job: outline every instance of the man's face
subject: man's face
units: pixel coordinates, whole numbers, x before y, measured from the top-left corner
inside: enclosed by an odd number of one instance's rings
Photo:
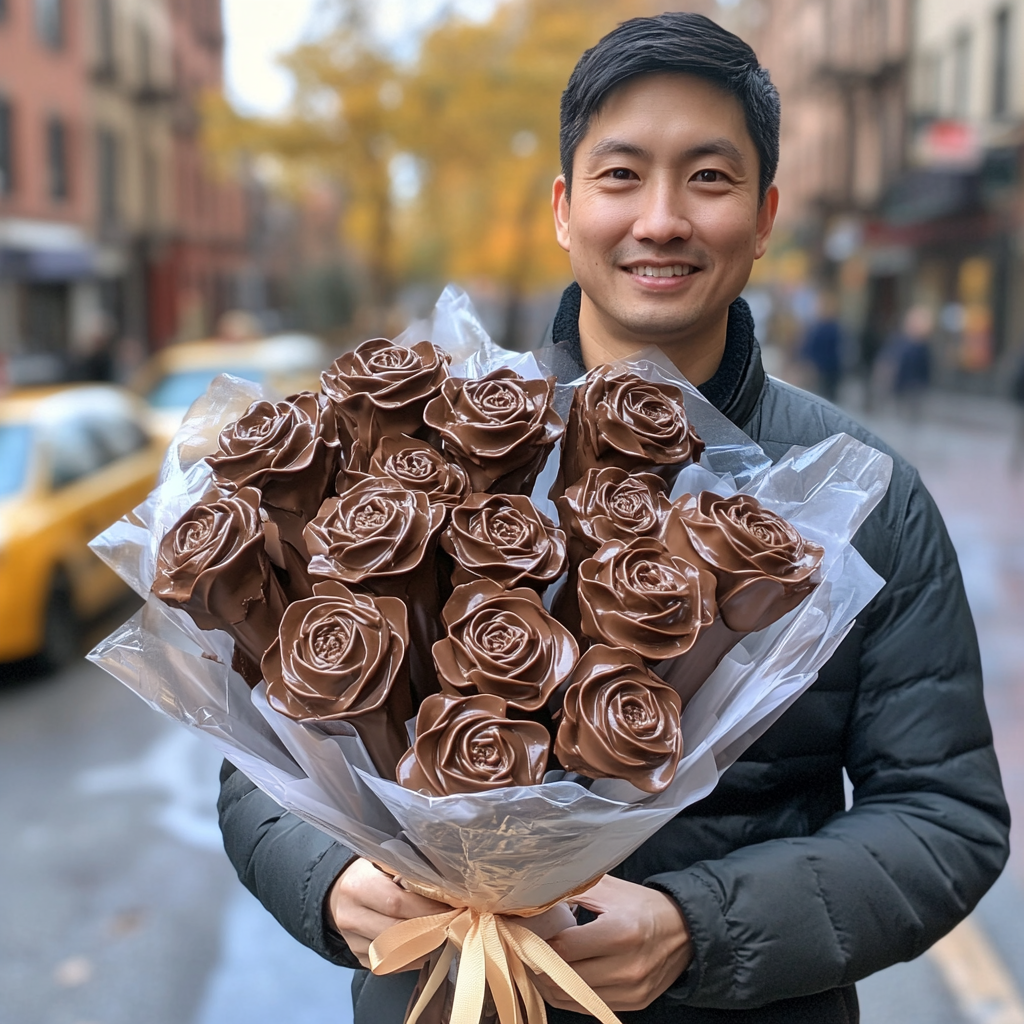
[[[562,178],[555,181],[553,199],[558,243],[569,253],[573,271],[602,333],[624,344],[685,344],[723,330],[728,307],[745,286],[754,260],[765,251],[777,204],[777,192],[772,188],[762,205],[758,202],[759,158],[738,100],[705,79],[683,74],[656,74],[629,80],[609,95],[574,154],[571,200],[567,199]]]

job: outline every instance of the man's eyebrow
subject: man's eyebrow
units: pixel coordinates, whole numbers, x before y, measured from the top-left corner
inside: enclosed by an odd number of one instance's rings
[[[706,155],[720,155],[740,165],[746,162],[740,149],[729,139],[724,136],[704,141],[684,151],[682,155],[686,160]],[[649,159],[651,155],[649,151],[642,147],[624,140],[613,138],[604,138],[597,142],[587,155],[592,158],[600,158],[611,155],[630,156],[640,159]]]
[[[719,155],[731,160],[736,163],[742,165],[746,163],[742,152],[731,140],[725,137],[718,137],[701,143],[685,151],[684,156],[690,158],[706,155]]]
[[[595,144],[588,156],[598,158],[611,155],[631,156],[642,159],[650,158],[650,153],[642,147],[623,140],[612,138],[604,138]]]

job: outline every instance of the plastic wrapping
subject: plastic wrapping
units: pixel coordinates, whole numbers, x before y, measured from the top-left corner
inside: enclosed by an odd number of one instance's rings
[[[709,489],[728,495],[741,488],[792,522],[806,537],[825,547],[820,584],[799,607],[765,630],[746,636],[725,658],[686,707],[682,720],[685,753],[671,785],[653,797],[617,780],[597,780],[589,790],[550,772],[543,786],[513,788],[466,796],[431,798],[377,777],[356,734],[330,736],[279,715],[268,706],[261,685],[253,692],[230,667],[231,643],[224,633],[200,631],[187,616],[148,596],[160,537],[207,488],[209,473],[200,456],[215,449],[218,431],[257,397],[251,385],[221,376],[190,412],[170,452],[157,488],[142,505],[95,540],[92,548],[147,600],[144,607],[89,655],[160,712],[204,733],[232,762],[279,803],[360,853],[423,885],[439,887],[459,903],[481,910],[513,912],[545,905],[618,864],[680,810],[711,792],[722,772],[808,688],[882,582],[850,544],[854,532],[885,493],[891,471],[891,458],[846,435],[836,435],[809,449],[794,449],[773,468],[764,453],[655,353],[627,365],[648,379],[670,381],[686,389],[687,413],[708,445],[699,465],[682,471],[672,495]],[[502,351],[489,340],[463,293],[447,288],[431,322],[396,340],[410,342],[428,337],[453,353],[454,373],[477,376],[506,365],[531,378],[543,374],[534,356]],[[555,513],[546,495],[558,465],[555,449],[532,495],[542,512]],[[559,386],[558,401],[567,409],[572,388]]]

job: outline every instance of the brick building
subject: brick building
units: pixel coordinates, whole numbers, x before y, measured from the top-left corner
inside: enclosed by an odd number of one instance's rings
[[[240,305],[261,308],[262,284],[251,260],[253,186],[217,176],[203,155],[199,130],[202,96],[222,87],[223,37],[219,0],[0,0],[0,354],[19,356],[31,375],[54,375],[75,351],[97,343],[96,331],[128,341],[138,355],[178,338],[207,334],[222,311]]]

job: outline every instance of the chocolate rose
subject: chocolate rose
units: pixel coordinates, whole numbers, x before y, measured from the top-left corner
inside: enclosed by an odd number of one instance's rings
[[[523,711],[534,712],[543,708],[552,692],[570,675],[579,655],[578,646],[569,631],[546,612],[537,593],[529,588],[506,590],[498,583],[481,580],[457,587],[444,607],[443,616],[449,635],[434,645],[433,654],[443,691],[459,695],[483,693],[499,696]]]
[[[408,490],[390,478],[367,477],[337,497],[327,499],[304,531],[305,542],[311,556],[310,572],[315,575],[338,579],[348,583],[365,583],[374,578],[385,576],[404,576],[431,558],[433,543],[444,519],[444,507],[437,505],[431,506],[424,492]]]
[[[561,525],[569,538],[570,554],[575,546],[580,552],[592,553],[610,539],[629,540],[637,536],[660,535],[665,516],[672,507],[665,492],[666,486],[663,479],[652,473],[630,473],[618,467],[588,470],[584,477],[557,499]]]
[[[554,444],[564,431],[564,424],[552,407],[555,379],[527,380],[508,368],[500,368],[479,379],[469,380],[451,378],[444,382],[439,395],[428,404],[423,420],[442,437],[446,455],[463,467],[469,476],[472,490],[478,492],[528,493]]]
[[[685,410],[682,390],[674,385],[648,382],[629,370],[606,364],[594,368],[574,393],[562,451],[561,477],[563,488],[573,485],[590,469],[614,466],[630,471],[646,469],[661,476],[669,486],[684,465],[698,461],[705,445],[690,425]]]
[[[648,670],[640,657],[630,651],[598,644],[589,648],[581,658],[564,698],[554,750],[556,758],[564,768],[588,777],[622,779],[648,793],[660,793],[672,782],[683,748],[680,726],[681,701],[678,694]]]
[[[450,524],[441,536],[441,546],[457,561],[451,580],[456,586],[479,578],[490,579],[508,588],[526,585],[539,591],[559,577],[565,566],[565,535],[523,495],[500,495],[472,494],[468,500],[453,510]]]
[[[399,599],[355,593],[336,581],[323,581],[314,586],[314,597],[289,604],[281,622],[278,636],[262,660],[268,702],[276,711],[300,722],[346,721],[357,730],[381,776],[393,779],[396,764],[407,746],[404,722],[413,715],[404,660],[407,643],[406,607]]]
[[[218,453],[206,458],[219,484],[229,489],[253,487],[260,489],[264,506],[283,510],[300,517],[304,523],[315,513],[332,485],[339,457],[339,442],[333,413],[323,398],[305,391],[277,404],[264,401],[253,403],[244,416],[220,432]]]
[[[397,780],[403,787],[434,796],[475,793],[513,786],[540,785],[546,770],[550,748],[550,738],[545,727],[536,722],[506,719],[507,701],[493,695],[476,695],[462,698],[437,693],[423,701],[417,716],[415,741],[397,766]]]
[[[168,605],[185,610],[202,630],[222,629],[230,633],[242,651],[256,666],[275,636],[286,602],[265,550],[259,491],[245,486],[232,495],[192,506],[161,540],[152,592]],[[246,677],[251,684],[259,679]]]
[[[702,630],[710,626],[715,616],[715,578],[710,572],[674,555],[657,538],[641,537],[628,542],[615,540],[607,542],[592,557],[581,564],[579,572],[579,595],[583,632],[594,639],[633,650],[651,663],[684,655],[695,643]]]
[[[696,498],[687,495],[677,501],[666,522],[665,543],[673,553],[705,564],[717,578],[717,601],[721,618],[730,629],[742,633],[761,630],[797,606],[817,585],[816,571],[825,553],[821,547],[804,539],[792,525],[748,495],[720,496],[712,492],[703,492]]]
[[[450,509],[461,503],[471,493],[467,474],[460,466],[448,460],[430,444],[405,436],[398,438],[386,437],[381,440],[367,465],[365,475],[391,478],[409,490],[423,492],[431,504],[441,504]]]
[[[363,341],[353,352],[343,354],[321,377],[321,388],[334,408],[340,429],[345,436],[346,452],[357,439],[371,453],[383,436],[412,435],[423,429],[423,412],[426,405],[438,392],[442,382],[448,378],[449,355],[426,340],[405,348],[385,339]]]

